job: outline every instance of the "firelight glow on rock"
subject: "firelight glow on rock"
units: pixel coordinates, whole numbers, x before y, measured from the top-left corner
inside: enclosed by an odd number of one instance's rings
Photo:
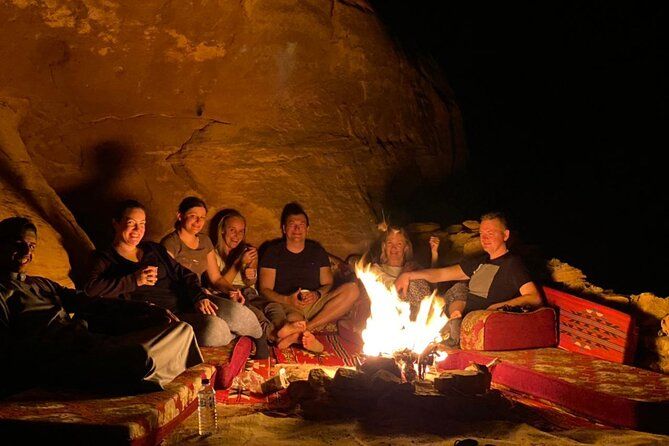
[[[363,353],[367,355],[391,355],[395,352],[407,349],[419,354],[423,352],[431,342],[438,342],[442,340],[440,329],[447,323],[448,319],[442,312],[445,304],[443,300],[436,295],[436,291],[422,300],[418,314],[415,321],[410,321],[410,304],[400,299],[394,286],[388,288],[376,274],[371,270],[371,266],[363,266],[359,263],[356,267],[356,274],[363,284],[371,302],[371,314],[367,321],[366,329],[361,333],[364,342]]]

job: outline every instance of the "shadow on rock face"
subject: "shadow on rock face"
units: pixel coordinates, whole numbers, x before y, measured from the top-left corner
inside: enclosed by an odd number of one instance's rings
[[[104,248],[111,243],[113,236],[111,222],[116,205],[126,197],[115,194],[116,187],[126,169],[132,168],[132,149],[117,141],[105,141],[91,149],[92,159],[84,162],[84,168],[89,179],[78,187],[65,191],[61,195],[62,199],[74,215],[80,225],[91,239],[97,249]]]

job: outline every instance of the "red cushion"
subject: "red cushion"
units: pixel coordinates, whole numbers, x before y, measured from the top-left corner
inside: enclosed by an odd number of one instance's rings
[[[588,355],[614,362],[632,364],[635,353],[638,335],[638,331],[633,317],[621,311],[560,291],[545,287],[544,291],[548,305],[558,309],[559,325],[559,348]]]
[[[520,313],[484,310],[469,312],[462,321],[460,339],[461,337],[461,348],[465,350],[511,350],[546,347],[551,347],[557,345],[556,319],[554,309],[544,307],[528,313]]]
[[[115,397],[94,396],[88,393],[62,389],[33,389],[0,401],[0,432],[3,438],[22,439],[15,444],[94,444],[98,443],[140,446],[156,445],[197,408],[197,392],[201,389],[201,377],[213,378],[216,368],[207,364],[200,364],[185,371],[178,376],[161,391],[129,396]],[[1,444],[12,444],[11,440],[3,440]]]
[[[485,364],[497,357],[502,361],[493,369],[493,383],[554,403],[575,413],[580,414],[610,425],[666,433],[669,429],[669,424],[665,422],[669,416],[669,376],[554,348],[497,352],[452,351],[444,362],[439,364],[440,369],[461,369],[473,362]]]

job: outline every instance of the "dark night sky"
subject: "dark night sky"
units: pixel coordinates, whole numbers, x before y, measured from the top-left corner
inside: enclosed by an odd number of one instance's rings
[[[664,255],[669,247],[665,163],[660,160],[667,147],[665,133],[660,130],[667,104],[666,71],[660,65],[668,58],[662,30],[666,23],[665,7],[628,2],[626,7],[609,2],[514,3],[506,2],[399,1],[379,0],[373,3],[392,36],[411,57],[436,60],[449,82],[463,113],[470,157],[466,178],[431,188],[430,197],[440,197],[441,211],[433,206],[416,206],[411,218],[444,221],[476,217],[481,211],[494,208],[506,211],[526,242],[539,244],[547,256],[555,256],[583,269],[594,283],[625,293],[651,291],[669,297],[669,276]]]

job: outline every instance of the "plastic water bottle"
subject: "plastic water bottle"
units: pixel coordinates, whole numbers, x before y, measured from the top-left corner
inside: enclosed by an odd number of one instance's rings
[[[217,429],[217,417],[215,392],[208,379],[202,379],[203,388],[198,393],[198,419],[199,435],[210,435],[215,433]]]

